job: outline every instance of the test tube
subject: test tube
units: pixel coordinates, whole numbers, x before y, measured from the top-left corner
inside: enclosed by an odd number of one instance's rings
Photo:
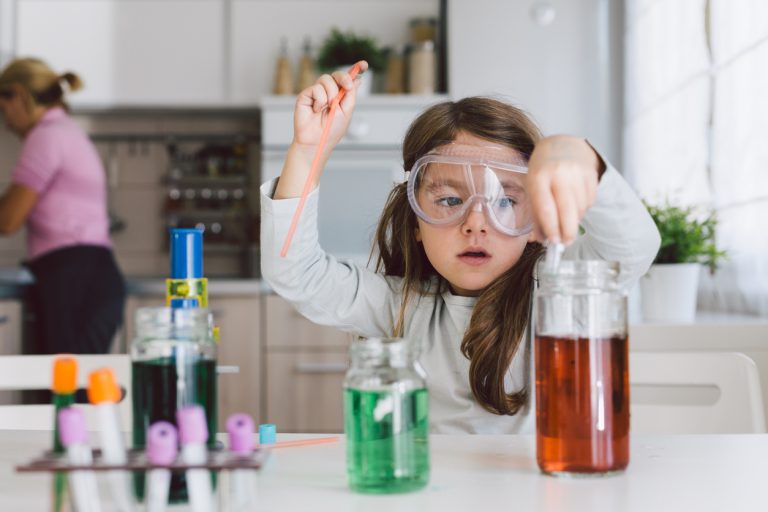
[[[67,459],[70,464],[80,466],[88,466],[93,464],[92,454],[87,442],[86,422],[82,411],[72,407],[61,409],[58,415],[58,422],[61,441],[66,450]],[[100,512],[98,492],[95,476],[92,471],[83,470],[71,471],[69,479],[75,504],[78,512]]]
[[[248,414],[240,413],[229,417],[226,423],[229,440],[230,452],[239,457],[248,458],[252,456],[254,447],[254,422]],[[246,469],[236,469],[231,472],[231,484],[232,508],[233,512],[248,511],[253,510],[255,503],[256,474],[254,470]]]
[[[102,459],[104,463],[112,465],[123,465],[128,462],[123,439],[119,424],[119,416],[116,404],[120,401],[121,393],[111,369],[103,368],[92,372],[89,376],[88,396],[90,403],[94,405],[97,411],[99,426],[98,432],[102,454]],[[129,472],[122,470],[107,471],[107,477],[114,502],[118,510],[122,512],[131,512],[134,508],[133,500],[130,491]]]
[[[181,458],[184,463],[191,465],[204,465],[207,461],[207,451],[206,444],[208,436],[207,422],[203,408],[198,405],[190,405],[177,410],[177,421],[181,446]],[[186,469],[186,476],[187,488],[192,512],[209,512],[214,510],[212,487],[209,471],[202,469]]]
[[[178,439],[176,428],[169,422],[160,421],[152,424],[148,430],[146,455],[149,462],[153,465],[168,466],[174,462],[178,453],[177,443]],[[146,496],[146,512],[164,512],[168,501],[171,472],[169,468],[155,468],[148,471],[148,488]]]
[[[75,394],[77,387],[77,362],[75,358],[70,356],[61,356],[54,359],[52,381],[52,401],[55,411],[53,449],[54,453],[64,453],[64,448],[61,442],[58,426],[58,412],[75,403]],[[53,512],[60,512],[66,508],[67,498],[67,474],[62,472],[54,475]]]

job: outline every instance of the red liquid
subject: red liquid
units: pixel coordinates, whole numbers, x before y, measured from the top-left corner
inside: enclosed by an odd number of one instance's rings
[[[535,368],[537,439],[537,462],[542,471],[549,473],[601,473],[624,470],[629,463],[629,406],[628,337],[596,338],[560,338],[543,336],[536,338]]]

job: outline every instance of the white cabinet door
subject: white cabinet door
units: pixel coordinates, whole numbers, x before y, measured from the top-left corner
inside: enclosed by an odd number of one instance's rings
[[[10,299],[0,300],[0,354],[7,355],[18,355],[22,353],[22,309],[20,300]]]
[[[224,44],[223,3],[219,0],[166,0],[159,2],[152,0],[27,0],[18,3],[16,55],[35,56],[48,62],[57,72],[72,71],[80,75],[85,85],[85,89],[71,96],[72,105],[98,106],[209,103],[221,103],[225,100],[224,83]]]

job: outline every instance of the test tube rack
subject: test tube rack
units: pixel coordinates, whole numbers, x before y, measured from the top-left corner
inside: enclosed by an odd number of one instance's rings
[[[227,451],[222,446],[208,450],[208,459],[205,464],[192,465],[177,461],[169,465],[155,465],[149,463],[143,450],[127,450],[127,463],[118,465],[104,463],[101,456],[101,450],[93,449],[93,465],[72,465],[66,460],[66,455],[47,451],[41,456],[32,460],[27,463],[16,466],[16,471],[22,473],[45,472],[98,471],[124,470],[131,471],[146,471],[154,469],[168,469],[172,471],[184,471],[188,469],[206,469],[214,471],[245,469],[259,470],[263,466],[271,453],[271,447],[256,448],[250,456],[240,456]]]

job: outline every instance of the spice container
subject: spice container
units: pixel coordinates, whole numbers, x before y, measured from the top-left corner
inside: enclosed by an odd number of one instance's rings
[[[427,40],[415,45],[409,55],[408,88],[408,92],[412,94],[433,94],[435,91],[435,59],[434,42]]]

